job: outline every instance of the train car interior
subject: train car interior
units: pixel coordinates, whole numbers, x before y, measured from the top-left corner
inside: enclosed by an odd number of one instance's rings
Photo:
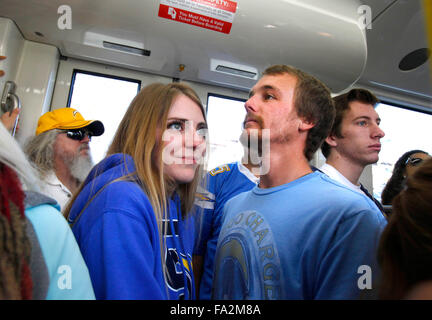
[[[266,67],[276,64],[289,64],[308,72],[322,80],[335,95],[356,87],[371,90],[381,101],[377,108],[386,135],[383,139],[379,163],[367,167],[361,178],[362,182],[378,199],[398,157],[407,150],[422,149],[432,154],[432,87],[428,30],[432,33],[432,22],[426,18],[425,7],[431,1],[411,0],[244,0],[166,0],[148,1],[126,0],[122,1],[100,0],[0,0],[0,56],[6,57],[0,64],[4,74],[0,79],[1,112],[9,112],[12,107],[20,106],[19,129],[14,136],[22,146],[35,131],[38,118],[45,112],[65,107],[72,107],[80,111],[85,118],[98,119],[104,123],[106,131],[100,138],[91,140],[92,155],[95,163],[102,159],[121,119],[131,100],[141,88],[153,82],[185,81],[198,92],[207,112],[211,147],[208,169],[239,159],[243,151],[238,140],[245,114],[244,105],[250,90]],[[311,164],[318,165],[326,161],[318,151]]]

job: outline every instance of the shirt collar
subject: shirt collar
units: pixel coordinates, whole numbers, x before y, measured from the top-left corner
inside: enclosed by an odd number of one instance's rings
[[[47,175],[45,180],[47,184],[60,187],[65,193],[70,194],[71,194],[70,190],[61,182],[53,171],[52,171]]]
[[[260,179],[253,174],[249,169],[240,162],[237,162],[239,171],[245,175],[248,179],[257,184],[258,184]]]
[[[348,187],[353,190],[357,191],[361,193],[360,185],[356,185],[354,184],[350,181],[342,174],[335,168],[331,165],[327,163],[326,163],[319,169],[326,174],[331,178]]]

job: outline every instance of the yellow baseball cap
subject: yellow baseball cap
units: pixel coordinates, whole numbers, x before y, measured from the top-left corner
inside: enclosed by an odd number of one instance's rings
[[[81,114],[76,110],[72,108],[61,108],[48,112],[44,114],[39,118],[37,127],[36,132],[36,136],[44,132],[54,129],[72,129],[87,128],[92,135],[93,136],[101,136],[104,132],[104,126],[101,121],[97,120],[85,120]]]

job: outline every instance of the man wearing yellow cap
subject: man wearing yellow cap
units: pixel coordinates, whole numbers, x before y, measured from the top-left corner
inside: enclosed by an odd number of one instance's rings
[[[74,192],[76,191],[80,183],[84,181],[88,173],[91,169],[93,165],[89,148],[89,143],[92,136],[98,136],[102,135],[104,131],[104,127],[101,121],[95,120],[85,120],[81,114],[76,110],[71,108],[61,108],[44,114],[39,118],[35,136],[26,145],[25,150],[30,160],[39,171],[43,183],[41,192],[55,199],[63,210]]]

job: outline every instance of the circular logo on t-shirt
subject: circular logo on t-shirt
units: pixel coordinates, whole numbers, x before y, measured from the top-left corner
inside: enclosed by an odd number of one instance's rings
[[[222,229],[220,234],[215,261],[215,271],[213,287],[213,299],[279,299],[281,290],[281,274],[279,257],[273,235],[270,227],[266,220],[261,214],[256,211],[246,211],[238,214],[227,220]]]

